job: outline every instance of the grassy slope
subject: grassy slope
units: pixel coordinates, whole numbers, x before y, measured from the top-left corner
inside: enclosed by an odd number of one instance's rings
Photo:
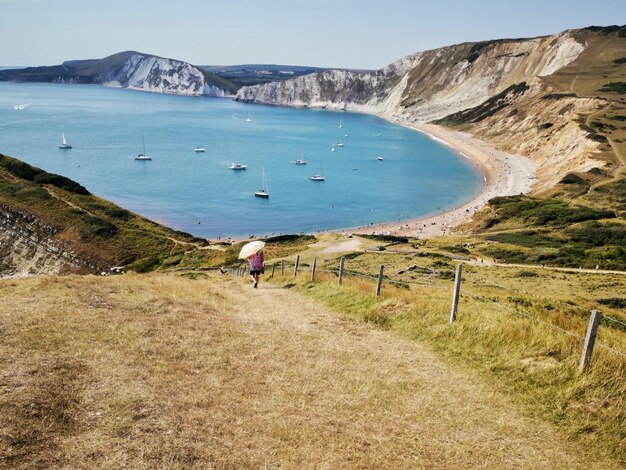
[[[626,55],[626,27],[579,30],[576,34],[589,46],[573,63],[542,79],[549,87],[542,96],[528,99],[525,108],[524,99],[515,103],[516,112],[527,112],[543,100],[557,100],[561,97],[596,98],[603,104],[598,112],[578,117],[578,123],[593,138],[602,143],[601,154],[595,157],[608,163],[603,169],[594,169],[587,173],[569,174],[557,187],[534,198],[498,198],[466,228],[486,235],[485,239],[504,243],[487,248],[483,253],[508,262],[590,267],[600,266],[606,269],[626,269],[626,179],[623,174],[626,167],[626,95],[618,86],[614,91],[602,91],[609,84],[626,80],[626,62],[619,60]],[[515,97],[516,88],[511,89],[475,108],[448,116],[437,123],[471,131],[472,124],[493,115],[508,113],[507,100]],[[576,217],[571,214],[584,214],[588,216]]]
[[[592,448],[599,454],[610,453],[626,464],[626,358],[597,347],[591,374],[580,377],[576,373],[590,310],[599,308],[614,320],[603,321],[599,336],[599,342],[626,353],[626,317],[623,308],[626,303],[626,276],[596,273],[567,273],[544,269],[506,268],[479,262],[465,265],[458,323],[452,328],[448,322],[455,256],[468,257],[469,250],[459,245],[467,240],[447,238],[429,241],[416,252],[392,253],[391,249],[410,250],[410,245],[396,245],[383,252],[371,252],[348,256],[345,270],[374,276],[383,263],[389,281],[410,282],[411,286],[385,284],[381,301],[373,300],[374,279],[347,277],[339,296],[335,277],[321,271],[337,269],[338,260],[332,257],[309,254],[318,258],[318,283],[308,282],[309,272],[305,270],[295,284],[298,290],[355,319],[361,320],[430,345],[439,353],[478,371],[497,388],[523,403],[531,413],[558,426],[567,437]],[[527,318],[516,311],[525,313],[579,335],[574,337]],[[276,282],[294,284],[291,275],[284,279],[277,275]],[[417,269],[408,271],[413,264]],[[306,264],[310,258],[300,260]]]
[[[196,281],[173,275],[153,274],[103,278],[87,277],[36,278],[0,281],[0,294],[5,300],[0,315],[0,413],[0,468],[73,468],[77,466],[123,468],[467,468],[619,468],[616,462],[602,455],[603,446],[592,446],[590,453],[559,435],[552,426],[528,416],[511,397],[493,390],[493,386],[441,359],[420,344],[345,318],[289,290],[264,285],[255,290],[241,280],[215,274]],[[436,299],[419,304],[420,315],[407,302],[412,299],[405,292],[377,301],[348,282],[339,297],[337,288],[323,283],[301,289],[358,318],[369,310],[390,317],[410,336],[427,337],[425,325],[438,334],[437,349],[460,340],[453,356],[462,361],[477,359],[476,346],[461,354],[471,340],[484,336],[488,330],[477,331],[471,316],[485,317],[485,312],[469,313],[463,302],[463,321],[453,328],[436,319],[443,305]],[[577,382],[572,378],[568,344],[556,370],[527,370],[519,377],[542,384],[557,370],[556,384],[564,377],[578,389],[576,403],[583,404],[595,398],[596,375]],[[506,377],[497,359],[500,349],[489,351],[484,366]],[[552,338],[536,337],[527,351],[551,347]],[[603,396],[600,411],[612,415],[616,396]],[[508,333],[523,325],[517,322],[508,325],[501,318],[489,328],[504,328]],[[587,408],[562,410],[562,422],[568,422]],[[511,347],[510,369],[517,370],[518,348]],[[594,366],[603,371],[605,357],[600,354]],[[581,429],[583,441],[599,430]],[[517,341],[534,329],[525,327]],[[603,426],[616,426],[611,418]]]
[[[204,241],[159,225],[88,193],[84,194],[86,190],[70,180],[60,178],[60,182],[73,191],[46,182],[51,181],[59,184],[55,176],[6,156],[0,155],[0,203],[33,215],[59,230],[55,237],[79,255],[88,259],[96,260],[105,265],[124,265],[135,262],[138,269],[153,267],[172,254],[181,253],[201,245]]]

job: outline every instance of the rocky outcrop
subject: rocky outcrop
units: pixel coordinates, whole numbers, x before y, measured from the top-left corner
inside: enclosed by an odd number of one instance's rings
[[[25,211],[6,205],[0,205],[0,276],[19,276],[43,274],[86,273],[98,272],[106,268],[101,263],[78,256],[55,236],[59,232],[58,228],[49,225],[35,216]]]

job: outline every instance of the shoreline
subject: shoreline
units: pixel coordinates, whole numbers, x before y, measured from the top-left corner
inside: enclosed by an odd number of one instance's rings
[[[465,159],[471,165],[483,176],[483,186],[473,198],[445,211],[412,218],[358,227],[352,227],[303,233],[314,235],[325,233],[352,234],[370,234],[404,236],[421,239],[426,239],[451,233],[454,228],[468,221],[491,199],[498,196],[508,196],[528,193],[535,179],[536,164],[526,157],[501,151],[467,133],[457,131],[433,124],[409,124],[389,115],[377,114],[377,116],[390,122],[421,133],[440,144],[448,147],[461,158]],[[232,242],[250,241],[249,238],[231,237]],[[265,237],[262,235],[254,239]]]
[[[483,187],[471,200],[442,212],[399,221],[387,222],[366,227],[356,227],[330,231],[346,234],[381,234],[412,237],[424,239],[449,233],[457,226],[467,221],[491,199],[498,196],[507,196],[528,193],[535,179],[536,164],[525,157],[500,151],[469,134],[432,124],[410,125],[392,116],[379,114],[377,116],[390,122],[419,132],[453,150],[456,154],[465,159],[483,175]]]

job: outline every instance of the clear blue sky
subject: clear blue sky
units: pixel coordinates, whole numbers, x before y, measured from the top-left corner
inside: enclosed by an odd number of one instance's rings
[[[71,59],[99,58],[125,50],[134,50],[184,60],[196,64],[215,64],[270,63],[361,68],[379,68],[407,54],[462,42],[511,37],[533,37],[591,25],[626,24],[626,0],[219,0],[0,0],[0,65],[52,65]]]

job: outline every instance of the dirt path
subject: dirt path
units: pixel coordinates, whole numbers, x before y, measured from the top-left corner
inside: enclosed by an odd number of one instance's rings
[[[411,469],[597,469],[620,468],[589,458],[547,424],[524,416],[518,406],[467,371],[445,361],[421,345],[360,322],[352,321],[293,291],[264,283],[254,290],[247,278],[214,275],[194,281],[171,274],[98,277],[84,276],[47,277],[0,281],[0,410],[0,468],[144,468]]]
[[[328,444],[327,464],[331,467],[394,468],[599,468],[598,462],[591,463],[547,425],[525,417],[515,405],[466,372],[446,363],[418,343],[404,340],[361,323],[349,321],[302,296],[270,285],[262,285],[256,290],[239,279],[229,280],[225,295],[237,308],[233,315],[259,333],[257,347],[261,357],[271,349],[288,352],[282,360],[291,375],[289,386],[301,390],[298,422],[307,427],[318,442]],[[270,329],[280,338],[268,344],[265,336]]]

